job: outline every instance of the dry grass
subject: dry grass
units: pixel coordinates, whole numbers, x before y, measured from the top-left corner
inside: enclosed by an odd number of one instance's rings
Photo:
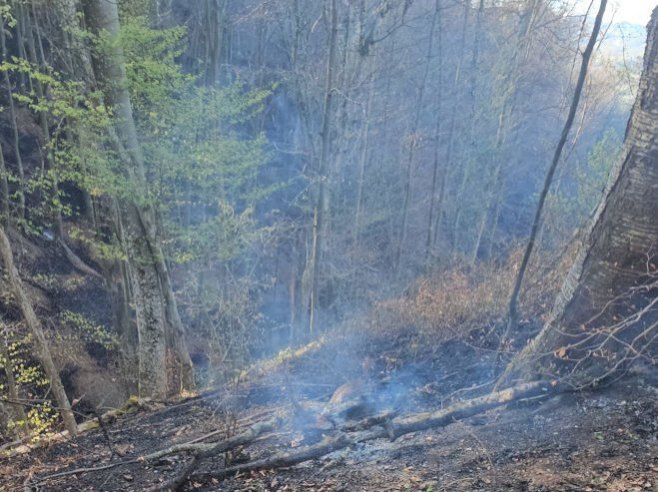
[[[509,297],[520,261],[522,251],[516,249],[503,264],[487,263],[468,268],[456,267],[418,279],[407,291],[406,295],[378,303],[375,307],[375,322],[372,328],[379,332],[388,333],[411,330],[420,336],[430,337],[435,342],[466,336],[474,329],[495,325],[504,319],[507,312]],[[540,323],[546,317],[571,261],[571,255],[565,255],[560,260],[543,257],[534,262],[524,286],[521,306],[525,321],[533,320]]]

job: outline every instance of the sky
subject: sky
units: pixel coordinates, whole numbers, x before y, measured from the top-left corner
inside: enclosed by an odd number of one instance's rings
[[[605,20],[608,22],[612,19],[614,13],[614,23],[624,22],[646,26],[650,18],[653,8],[658,5],[658,0],[612,0],[608,2]],[[586,10],[591,0],[579,0],[578,13]],[[595,15],[599,3],[595,0],[591,15]]]
[[[609,16],[615,11],[614,20],[617,22],[627,22],[637,24],[646,25],[650,18],[653,8],[658,5],[658,0],[614,0],[609,7],[610,11]]]

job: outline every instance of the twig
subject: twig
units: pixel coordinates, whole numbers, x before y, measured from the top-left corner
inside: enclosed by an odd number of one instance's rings
[[[267,458],[209,473],[193,474],[175,483],[178,488],[169,488],[165,486],[163,490],[179,490],[188,480],[205,481],[212,479],[222,479],[239,473],[293,466],[300,463],[314,459],[355,444],[382,438],[396,438],[412,432],[447,426],[455,421],[469,417],[522,398],[540,395],[551,395],[568,389],[555,382],[540,381],[521,385],[455,404],[445,409],[434,412],[415,414],[395,419],[383,428],[348,434],[342,433],[332,438],[327,438],[318,444],[301,448],[292,452],[284,451]]]
[[[203,459],[216,455],[245,444],[252,442],[263,433],[270,432],[277,428],[280,422],[279,418],[273,418],[268,421],[257,423],[241,434],[233,437],[221,442],[205,446],[196,454],[191,462],[173,479],[164,485],[152,490],[179,490],[189,477],[197,468]]]
[[[119,461],[106,465],[94,467],[83,467],[70,470],[49,475],[30,482],[26,482],[25,487],[33,487],[37,485],[53,479],[79,474],[106,470],[120,466],[139,463],[141,459],[134,459]]]
[[[105,422],[101,413],[98,409],[94,409],[93,411],[98,421],[99,425],[106,440],[112,458],[119,455],[115,449],[113,442],[110,436]]]
[[[120,466],[147,462],[155,460],[167,455],[183,452],[196,452],[200,454],[208,452],[214,449],[220,449],[217,453],[229,450],[248,442],[247,435],[252,435],[252,441],[261,434],[272,430],[275,426],[274,419],[269,421],[255,425],[248,431],[233,438],[216,443],[197,443],[198,440],[208,437],[207,435],[189,442],[179,444],[145,455],[97,467],[84,467],[45,476],[27,484],[27,486],[34,486],[52,479],[79,474],[106,470]],[[252,434],[248,434],[251,430]]]

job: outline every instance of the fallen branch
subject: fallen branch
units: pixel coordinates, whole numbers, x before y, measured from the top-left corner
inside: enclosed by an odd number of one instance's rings
[[[120,466],[138,463],[144,463],[156,460],[165,456],[185,452],[196,452],[197,456],[207,453],[216,454],[230,450],[242,445],[252,442],[264,433],[274,430],[279,424],[279,419],[272,419],[265,422],[258,423],[253,426],[243,433],[228,439],[215,443],[198,443],[198,439],[191,441],[171,446],[167,448],[145,455],[133,458],[95,467],[84,467],[45,476],[27,484],[33,486],[40,484],[52,479],[84,473],[106,470]],[[162,490],[159,486],[157,490]]]
[[[26,481],[25,485],[26,489],[30,490],[42,483],[53,479],[85,473],[101,471],[125,465],[139,463],[140,459],[132,459],[128,460],[119,461],[105,465],[93,467],[83,467],[48,475],[33,481]]]
[[[19,440],[0,446],[0,457],[4,457],[8,458],[28,453],[36,449],[49,446],[66,440],[70,438],[68,431],[63,431],[47,437],[40,436],[37,434],[31,434]],[[147,407],[151,399],[139,399],[131,397],[122,408],[110,410],[101,415],[105,421],[111,421],[119,417]],[[99,428],[97,418],[80,423],[78,426],[78,434]],[[36,407],[37,405],[32,401],[12,400],[5,398],[0,398],[0,401],[10,401],[14,403],[28,407]]]
[[[216,443],[199,443],[199,439],[179,444],[145,455],[97,467],[79,468],[46,476],[28,483],[31,487],[52,479],[79,474],[105,470],[124,465],[149,462],[167,455],[185,452],[196,453],[193,459],[175,478],[163,485],[156,486],[152,491],[169,490],[177,491],[190,480],[203,481],[224,479],[235,474],[267,469],[283,468],[321,457],[349,446],[377,439],[387,438],[394,440],[401,436],[412,432],[441,427],[517,400],[534,397],[546,397],[565,391],[565,386],[552,382],[541,381],[523,384],[504,390],[490,393],[480,397],[457,403],[439,411],[415,414],[391,419],[392,414],[383,414],[369,417],[356,423],[343,427],[338,435],[326,438],[320,443],[291,451],[278,453],[270,457],[230,467],[211,473],[194,473],[202,460],[254,442],[263,434],[276,430],[282,420],[276,417],[253,425],[241,434]],[[384,426],[379,428],[371,428],[378,425]]]
[[[165,485],[161,490],[179,490],[187,482],[191,480],[197,481],[220,480],[236,474],[268,469],[290,467],[328,454],[355,444],[382,438],[397,438],[408,433],[446,426],[451,423],[521,399],[540,395],[547,396],[562,392],[565,388],[555,382],[541,381],[523,384],[452,405],[445,409],[434,412],[421,413],[399,418],[389,421],[387,427],[348,434],[342,433],[332,438],[327,438],[318,444],[301,448],[292,452],[282,452],[266,458],[208,473],[190,474],[184,478],[182,473],[173,481]],[[182,472],[189,473],[190,466]],[[197,459],[194,468],[199,465]]]
[[[244,432],[240,434],[221,442],[204,446],[194,457],[192,461],[172,480],[163,486],[158,486],[156,490],[178,490],[187,480],[190,475],[196,470],[203,459],[219,454],[252,442],[263,433],[270,432],[276,429],[280,423],[280,419],[273,418],[268,421],[257,423]]]

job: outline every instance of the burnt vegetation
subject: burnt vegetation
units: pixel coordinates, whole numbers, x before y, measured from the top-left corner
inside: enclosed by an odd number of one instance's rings
[[[657,490],[658,198],[658,10],[645,26],[615,21],[616,5],[604,0],[240,0],[6,0],[0,8],[0,490],[422,490],[532,490]]]

